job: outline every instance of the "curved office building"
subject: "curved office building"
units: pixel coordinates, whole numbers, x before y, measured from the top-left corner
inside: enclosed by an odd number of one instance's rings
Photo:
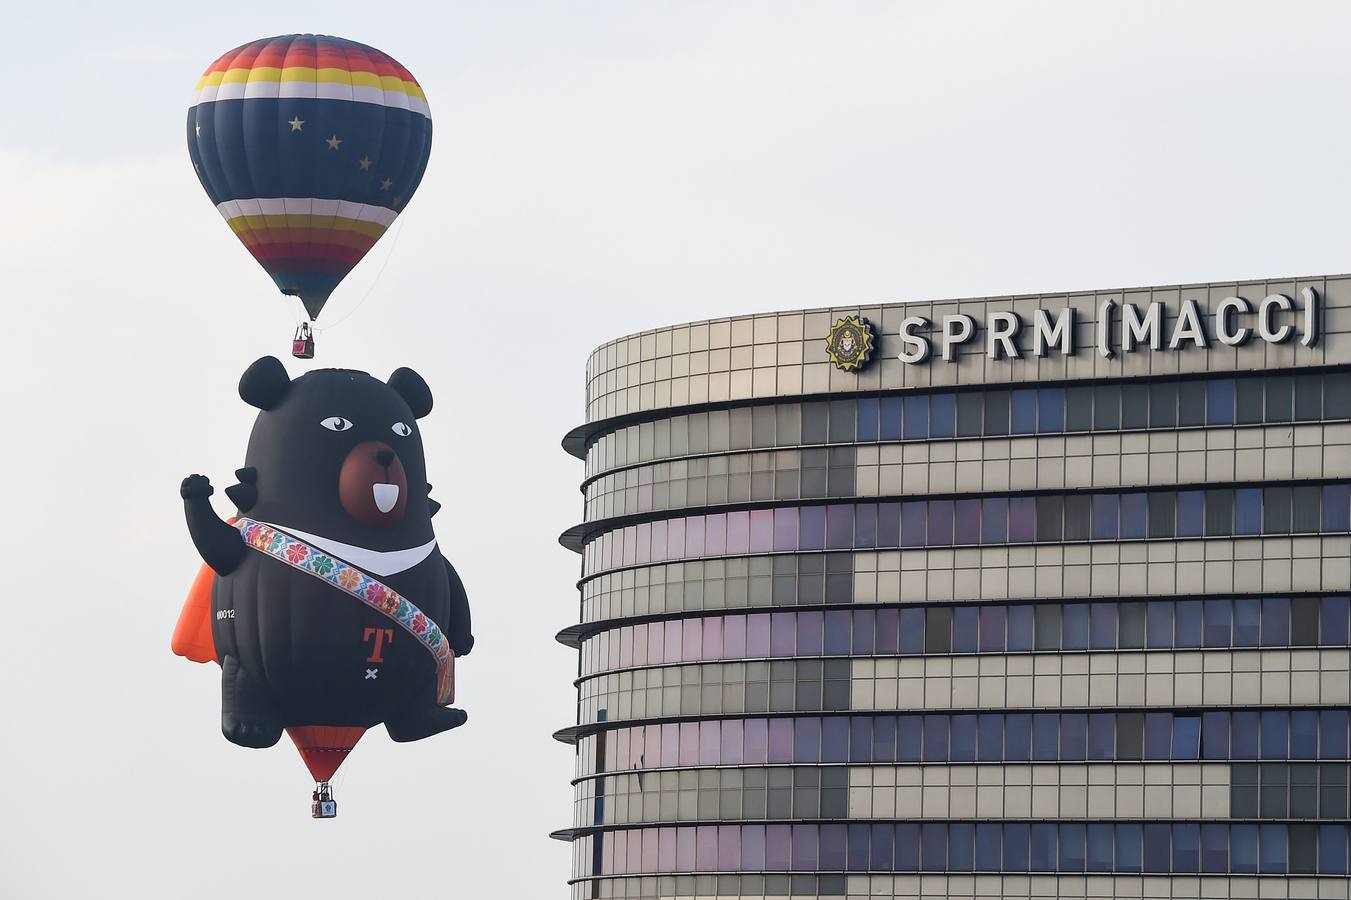
[[[588,361],[586,421],[565,438],[566,450],[585,460],[584,519],[561,539],[581,554],[579,619],[558,637],[579,653],[576,721],[556,736],[576,748],[573,821],[555,835],[573,843],[572,898],[1173,898],[1348,897],[1348,792],[1351,781],[1351,276],[797,311],[693,323],[622,338],[600,347]]]

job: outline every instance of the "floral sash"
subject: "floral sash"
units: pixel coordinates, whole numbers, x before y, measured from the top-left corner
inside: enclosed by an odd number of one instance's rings
[[[328,583],[396,622],[423,645],[433,657],[437,673],[436,701],[441,707],[454,701],[453,651],[441,630],[413,603],[355,567],[267,524],[241,516],[235,524],[248,546]]]

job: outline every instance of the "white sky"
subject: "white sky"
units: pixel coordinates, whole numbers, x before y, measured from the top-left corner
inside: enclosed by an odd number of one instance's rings
[[[573,720],[575,657],[551,636],[576,618],[578,559],[555,541],[581,514],[581,464],[559,450],[559,437],[581,419],[585,354],[606,338],[675,321],[779,308],[1335,272],[1351,269],[1351,80],[1344,69],[1351,7],[1329,3],[522,3],[30,3],[6,12],[0,163],[0,400],[4,410],[3,618],[0,625],[0,894],[15,898],[312,896],[565,897],[570,853],[546,833],[570,823],[572,752],[548,736]],[[291,747],[242,751],[218,734],[219,673],[171,656],[167,640],[198,561],[183,524],[177,482],[198,470],[224,488],[242,457],[253,414],[234,394],[239,373],[260,354],[285,354],[294,314],[217,215],[195,181],[183,143],[185,109],[196,77],[222,51],[256,37],[294,31],[333,33],[380,46],[413,70],[429,95],[437,130],[428,176],[404,217],[335,295],[325,318],[335,322],[371,294],[351,318],[320,338],[318,365],[420,370],[436,392],[437,410],[423,424],[442,543],[470,589],[479,647],[458,671],[467,728],[410,746],[370,733],[339,776],[340,818],[323,824],[308,819],[309,778]]]

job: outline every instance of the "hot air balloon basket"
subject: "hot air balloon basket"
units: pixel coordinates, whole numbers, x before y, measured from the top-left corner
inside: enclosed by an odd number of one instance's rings
[[[315,344],[312,332],[306,323],[298,327],[292,342],[292,356],[301,359],[312,359],[315,354]]]
[[[330,783],[325,781],[317,784],[312,796],[312,818],[319,819],[335,818],[337,814],[336,802],[333,798],[332,789]]]

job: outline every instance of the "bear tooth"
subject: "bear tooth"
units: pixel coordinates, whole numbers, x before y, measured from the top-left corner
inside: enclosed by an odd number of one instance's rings
[[[399,485],[378,483],[372,487],[375,504],[381,513],[389,513],[397,503],[399,495]]]

